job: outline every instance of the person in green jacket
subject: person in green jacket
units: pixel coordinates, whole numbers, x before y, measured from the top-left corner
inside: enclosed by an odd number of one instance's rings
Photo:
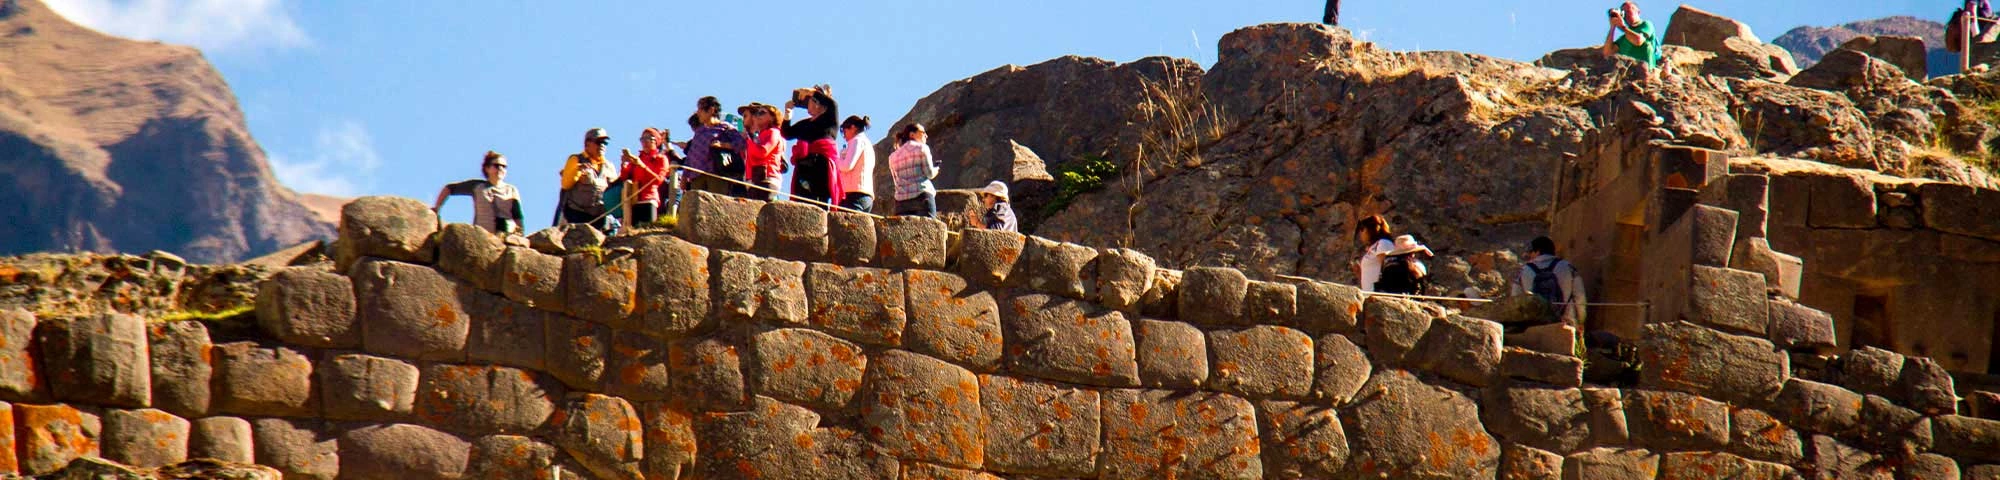
[[[1625,1],[1619,9],[1612,9],[1608,13],[1611,28],[1601,49],[1604,56],[1609,57],[1615,54],[1630,57],[1646,65],[1649,71],[1656,69],[1660,66],[1662,55],[1657,32],[1653,24],[1640,18],[1640,8],[1633,1]]]

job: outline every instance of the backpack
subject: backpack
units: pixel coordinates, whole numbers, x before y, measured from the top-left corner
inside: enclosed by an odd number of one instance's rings
[[[1565,261],[1558,257],[1545,268],[1537,266],[1533,261],[1525,264],[1534,274],[1530,288],[1531,293],[1560,308],[1562,303],[1567,300],[1560,284],[1560,280],[1554,270]]]
[[[1380,275],[1374,287],[1376,292],[1403,294],[1417,294],[1423,289],[1425,278],[1419,275],[1416,265],[1415,252],[1405,254],[1390,256],[1384,258]]]
[[[591,171],[580,156],[573,156],[571,160],[579,162],[579,169],[586,174],[586,178],[578,180],[571,188],[563,192],[563,202],[565,207],[570,209],[589,213],[593,215],[603,214],[605,206],[604,197],[610,186],[610,180],[600,171],[595,172]]]

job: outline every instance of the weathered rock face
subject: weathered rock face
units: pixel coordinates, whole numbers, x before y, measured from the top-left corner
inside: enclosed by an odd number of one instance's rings
[[[9,13],[0,16],[0,49],[10,52],[0,82],[0,179],[0,198],[11,206],[0,218],[13,233],[0,239],[0,255],[40,251],[171,251],[200,262],[232,261],[333,235],[333,225],[310,211],[297,195],[276,182],[260,148],[250,136],[235,97],[219,74],[192,48],[111,37],[68,22],[37,1],[8,1]]]
[[[1933,77],[1958,73],[1958,55],[1945,50],[1943,41],[1946,25],[1935,21],[1905,16],[1895,16],[1861,21],[1829,27],[1803,26],[1795,28],[1770,41],[1790,51],[1799,68],[1809,68],[1828,53],[1842,47],[1856,38],[1866,36],[1899,36],[1919,39],[1925,47],[1923,53],[1928,69],[1917,70]]]

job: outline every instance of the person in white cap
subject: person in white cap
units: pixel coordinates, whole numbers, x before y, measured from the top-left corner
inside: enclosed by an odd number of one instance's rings
[[[605,161],[603,150],[610,141],[608,133],[603,128],[592,128],[585,133],[583,151],[568,157],[562,170],[561,177],[562,197],[559,210],[560,220],[572,224],[587,224],[601,231],[608,231],[607,206],[603,199],[604,192],[608,189],[615,174]]]
[[[1018,226],[1016,218],[1009,204],[1009,194],[1007,185],[1000,181],[993,181],[979,191],[980,197],[986,209],[982,227],[986,229],[1014,232],[1018,232]]]

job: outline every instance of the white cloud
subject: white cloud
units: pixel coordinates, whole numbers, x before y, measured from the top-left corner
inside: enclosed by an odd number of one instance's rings
[[[294,20],[282,0],[47,0],[48,6],[72,21],[113,35],[197,46],[205,51],[240,51],[300,47],[310,44],[310,39]]]
[[[269,159],[272,170],[281,183],[297,191],[347,197],[359,196],[372,184],[374,171],[379,167],[381,160],[365,127],[358,122],[349,120],[322,126],[314,139],[314,147],[309,155],[299,156],[272,154]]]

